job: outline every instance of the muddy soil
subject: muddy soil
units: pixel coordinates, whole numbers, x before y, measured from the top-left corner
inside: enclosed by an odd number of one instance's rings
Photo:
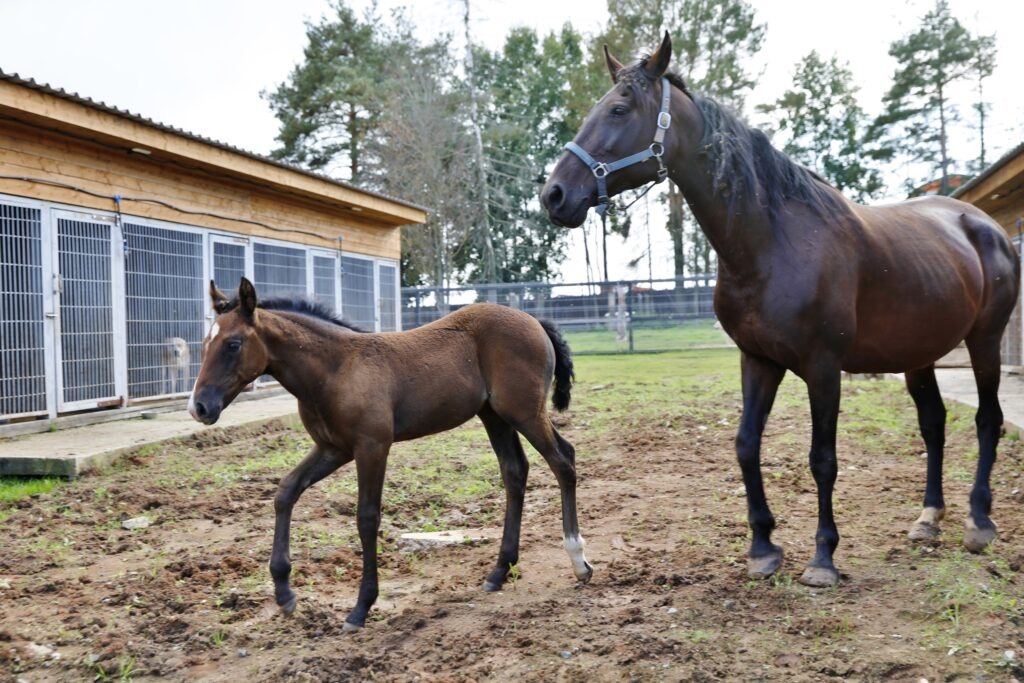
[[[745,500],[732,446],[738,414],[734,397],[723,398],[718,423],[677,416],[598,432],[589,428],[584,389],[576,410],[558,418],[562,433],[578,446],[581,522],[595,576],[588,586],[577,585],[561,543],[557,486],[544,465],[533,460],[518,579],[501,593],[485,594],[480,587],[496,556],[504,496],[497,490],[444,511],[443,520],[484,537],[474,543],[406,553],[396,539],[405,529],[387,520],[409,519],[438,502],[414,496],[385,502],[381,597],[365,629],[352,635],[341,631],[357,590],[360,562],[351,492],[314,487],[299,501],[293,523],[293,579],[300,605],[291,619],[278,614],[267,571],[273,524],[272,499],[286,465],[246,467],[255,456],[302,446],[304,434],[293,420],[225,431],[212,428],[197,437],[138,452],[119,466],[22,502],[0,525],[0,679],[39,681],[114,679],[194,681],[482,681],[772,680],[815,681],[1024,680],[1024,577],[1024,510],[1020,490],[1024,451],[1020,441],[1004,441],[992,485],[1001,538],[989,553],[971,557],[959,547],[976,445],[969,431],[952,435],[947,445],[947,513],[942,540],[930,546],[911,545],[905,533],[917,515],[925,468],[919,441],[908,434],[886,453],[844,431],[835,509],[842,539],[836,559],[844,578],[836,590],[807,589],[795,581],[813,551],[817,497],[807,466],[807,406],[781,405],[765,432],[764,476],[786,558],[782,574],[770,581],[747,580]],[[148,529],[125,530],[121,521],[143,515],[152,521]],[[898,417],[913,424],[908,402]]]

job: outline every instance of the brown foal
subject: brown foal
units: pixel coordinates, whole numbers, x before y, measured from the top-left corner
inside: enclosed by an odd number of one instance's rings
[[[390,445],[451,429],[478,415],[483,423],[498,458],[506,494],[504,531],[496,565],[483,584],[486,591],[499,590],[518,559],[520,530],[528,463],[518,435],[522,434],[544,458],[556,476],[561,492],[564,543],[578,581],[588,582],[593,572],[585,557],[577,520],[575,450],[551,425],[545,400],[554,379],[553,403],[560,411],[569,405],[573,373],[570,349],[555,328],[520,311],[496,305],[475,303],[430,324],[407,332],[375,334],[359,332],[320,307],[302,300],[275,299],[258,302],[254,286],[243,277],[235,300],[229,301],[211,281],[210,294],[217,317],[204,343],[203,363],[189,403],[190,414],[205,424],[213,424],[242,389],[266,372],[297,398],[300,416],[315,445],[309,454],[281,482],[275,500],[276,521],[270,569],[274,581],[276,601],[286,615],[295,611],[296,597],[290,586],[289,532],[292,509],[304,490],[354,459],[358,478],[357,525],[363,552],[363,574],[356,606],[346,619],[345,629],[361,628],[378,595],[377,537],[381,516],[381,495]]]

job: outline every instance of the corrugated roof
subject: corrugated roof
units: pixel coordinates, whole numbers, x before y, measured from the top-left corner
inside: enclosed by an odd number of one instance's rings
[[[980,173],[951,194],[952,197],[957,198],[980,184],[1012,159],[1024,153],[1024,141],[999,158],[997,161],[987,167]]]
[[[349,190],[361,193],[422,211],[428,211],[427,207],[383,193],[365,189],[337,179],[287,163],[179,128],[155,121],[144,116],[97,101],[74,92],[68,92],[45,83],[40,83],[30,78],[25,78],[16,73],[6,73],[0,68],[0,80],[18,85],[66,100],[100,111],[127,119],[158,130],[176,135],[255,160],[327,182]]]

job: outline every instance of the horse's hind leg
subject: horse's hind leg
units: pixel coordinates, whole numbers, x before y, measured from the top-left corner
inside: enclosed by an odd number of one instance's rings
[[[769,362],[744,354],[741,361],[743,396],[743,412],[736,440],[736,451],[746,490],[748,507],[748,521],[752,531],[752,542],[748,557],[748,575],[752,578],[767,578],[776,572],[781,565],[783,556],[782,549],[771,543],[770,537],[776,523],[766,500],[761,471],[760,453],[762,433],[776,395],[778,387],[785,373],[785,369]]]
[[[351,456],[314,446],[310,453],[287,475],[281,481],[274,501],[275,513],[275,528],[270,568],[275,587],[275,598],[285,615],[290,615],[296,607],[296,598],[289,585],[289,579],[291,568],[289,552],[290,526],[292,511],[298,499],[305,490],[346,463],[351,460]]]
[[[971,358],[978,391],[979,405],[976,415],[976,422],[979,445],[979,455],[974,484],[970,496],[970,514],[966,522],[964,545],[971,552],[981,552],[997,537],[996,527],[990,518],[992,499],[989,480],[996,456],[996,449],[1001,433],[1003,417],[998,397],[1001,368],[1001,361],[999,344],[1001,335],[975,335],[971,334],[966,341]]]
[[[543,456],[555,475],[561,492],[564,546],[572,562],[574,574],[578,580],[584,583],[589,581],[593,573],[593,567],[587,562],[584,552],[584,541],[579,530],[577,514],[576,493],[577,479],[575,467],[575,451],[571,444],[558,434],[547,418],[543,415],[516,426],[518,430],[524,435],[535,449]]]
[[[493,448],[498,458],[506,495],[506,507],[503,534],[496,567],[491,571],[484,583],[484,590],[490,592],[500,590],[505,582],[511,567],[518,563],[522,512],[529,465],[517,432],[512,426],[494,412],[490,405],[486,405],[479,415],[486,429]]]
[[[914,542],[939,538],[940,532],[939,524],[945,512],[942,481],[946,412],[934,374],[934,365],[924,368],[907,372],[905,376],[906,386],[917,408],[920,430],[926,446],[927,456],[927,478],[922,513],[909,531],[909,539]]]

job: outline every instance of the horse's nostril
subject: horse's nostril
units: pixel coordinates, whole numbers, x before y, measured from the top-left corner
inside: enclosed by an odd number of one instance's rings
[[[556,183],[550,186],[545,193],[544,202],[549,209],[556,209],[560,207],[564,201],[565,196],[560,184]]]
[[[194,406],[195,412],[198,417],[202,418],[207,416],[208,412],[206,407],[204,403],[197,401]]]

